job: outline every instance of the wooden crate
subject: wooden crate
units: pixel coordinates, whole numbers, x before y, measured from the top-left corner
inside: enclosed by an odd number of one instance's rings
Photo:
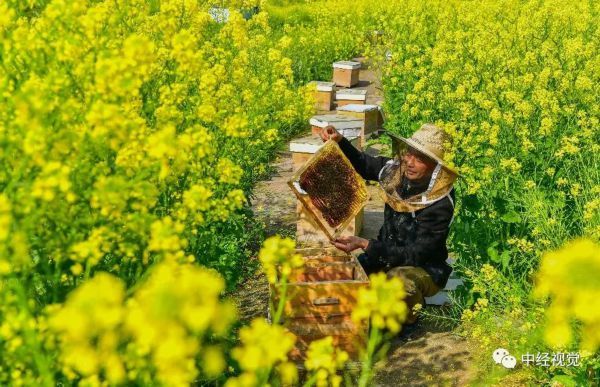
[[[296,210],[297,217],[296,230],[296,240],[298,246],[327,247],[332,245],[329,240],[300,201],[298,199]],[[292,163],[294,172],[300,169],[323,144],[321,137],[307,136],[298,139],[292,140],[289,148],[292,153]],[[341,236],[357,236],[361,232],[363,223],[364,210],[361,210],[342,233]],[[348,138],[355,147],[361,150],[360,137]]]
[[[313,81],[311,83],[311,87],[314,87],[315,109],[318,111],[329,111],[333,110],[334,105],[335,93],[335,85],[333,82],[329,82]]]
[[[336,85],[344,87],[353,87],[359,83],[359,75],[361,66],[360,62],[346,61],[339,61],[334,63],[333,64],[333,81]]]
[[[359,289],[369,286],[369,279],[355,257],[332,247],[324,248],[297,249],[297,252],[303,256],[305,261],[305,268],[293,271],[289,277],[286,302],[283,311],[282,322],[297,338],[296,346],[292,354],[293,360],[302,360],[310,343],[327,336],[332,336],[335,345],[347,351],[354,360],[358,354],[357,349],[365,343],[368,327],[367,323],[356,324],[350,318],[357,301]],[[278,304],[278,293],[272,285],[271,290],[271,298],[274,306]]]
[[[351,104],[355,104],[364,105],[366,102],[367,90],[346,89],[341,89],[336,92],[336,105],[338,109],[343,106]]]

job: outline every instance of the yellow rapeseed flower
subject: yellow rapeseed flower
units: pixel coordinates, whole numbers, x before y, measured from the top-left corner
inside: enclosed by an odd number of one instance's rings
[[[279,236],[274,236],[266,239],[259,253],[259,259],[270,283],[275,284],[278,279],[278,275],[283,275],[285,276],[290,275],[293,269],[301,268],[304,262],[301,256],[295,253],[295,242],[288,238],[282,238]]]
[[[589,240],[580,239],[571,242],[558,250],[545,253],[542,259],[534,291],[534,295],[539,298],[551,297],[551,304],[546,312],[547,324],[545,334],[546,342],[555,347],[565,347],[571,342],[573,337],[571,321],[576,319],[582,323],[581,348],[593,352],[600,347],[600,334],[597,328],[600,324],[600,283],[598,279],[600,275],[600,245]]]
[[[360,288],[358,295],[357,305],[352,312],[352,320],[358,323],[362,321],[369,320],[373,327],[380,329],[386,328],[395,333],[399,331],[402,323],[404,322],[408,311],[404,299],[406,295],[403,284],[399,278],[395,277],[388,279],[384,273],[378,273],[370,275],[370,288]]]
[[[325,338],[311,342],[308,349],[305,364],[307,370],[313,372],[316,377],[316,385],[320,387],[330,385],[335,387],[339,386],[342,380],[341,376],[337,375],[337,371],[343,368],[344,364],[349,359],[348,354],[344,351],[333,346],[333,339],[330,335]]]

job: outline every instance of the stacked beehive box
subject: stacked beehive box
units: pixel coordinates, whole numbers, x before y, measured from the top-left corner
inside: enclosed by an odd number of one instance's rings
[[[384,121],[383,113],[381,107],[377,105],[355,104],[348,104],[338,108],[336,113],[339,115],[361,120],[363,132],[361,134],[364,138],[371,133],[380,129]]]
[[[378,105],[365,105],[367,90],[345,88],[337,91],[335,86],[352,87],[358,84],[361,65],[359,62],[347,61],[342,61],[333,63],[333,82],[322,82],[314,81],[312,86],[316,92],[317,110],[325,110],[336,104],[338,111],[334,114],[321,114],[313,116],[309,121],[312,135],[294,140],[290,144],[295,172],[323,145],[319,135],[323,128],[329,125],[334,126],[344,137],[348,139],[359,149],[365,146],[366,141],[370,135],[382,127],[383,121],[383,115]],[[297,202],[297,238],[299,243],[303,245],[328,245],[329,241],[309,216],[301,202]],[[343,235],[358,235],[361,231],[363,215],[361,210]],[[335,96],[336,100],[332,103],[331,96]]]
[[[297,344],[292,357],[299,361],[303,359],[310,342],[331,335],[335,344],[349,353],[355,360],[358,355],[357,348],[363,345],[369,328],[366,324],[355,324],[349,317],[356,304],[359,289],[369,285],[368,277],[355,257],[331,247],[331,241],[334,237],[359,234],[362,228],[363,208],[353,210],[340,227],[329,227],[310,201],[300,185],[301,179],[289,183],[298,198],[296,206],[297,220],[296,239],[299,253],[305,258],[305,268],[290,274],[286,301],[283,313],[283,321],[289,330],[297,336]],[[333,126],[360,151],[364,145],[367,137],[380,128],[383,122],[380,107],[366,104],[366,90],[350,89],[359,83],[360,63],[344,61],[334,63],[333,83],[314,82],[316,107],[320,111],[331,110],[335,104],[339,112],[333,114],[318,114],[309,119],[312,134],[289,142],[295,178],[302,176],[307,166],[323,149],[323,142],[319,135],[322,129],[329,125]],[[272,288],[272,299],[277,305],[278,289]],[[346,159],[347,166],[356,173]],[[346,89],[336,90],[336,85]]]
[[[351,313],[357,301],[359,289],[369,285],[369,280],[361,266],[353,256],[344,253],[334,248],[310,248],[296,250],[302,255],[305,262],[305,268],[290,273],[283,313],[283,323],[297,338],[296,345],[291,355],[292,359],[299,362],[305,358],[307,348],[311,342],[332,335],[334,345],[346,351],[355,360],[358,356],[358,348],[364,346],[368,330],[368,324],[352,322]],[[279,289],[272,288],[274,305],[278,304]]]
[[[324,145],[320,137],[311,135],[291,142],[290,146],[295,173],[289,184],[298,198],[297,209],[297,237],[298,253],[304,257],[305,267],[289,274],[285,305],[283,311],[283,323],[297,338],[296,346],[291,357],[298,362],[302,361],[311,342],[332,335],[334,345],[346,351],[352,359],[358,359],[358,349],[364,346],[368,330],[367,323],[354,323],[351,318],[351,313],[357,302],[359,289],[369,285],[368,277],[355,257],[331,246],[330,240],[345,235],[356,235],[362,226],[362,209],[368,198],[364,180],[360,177],[335,143],[331,140]],[[273,304],[278,304],[279,289],[271,287]],[[356,136],[350,140],[360,150],[360,137]]]

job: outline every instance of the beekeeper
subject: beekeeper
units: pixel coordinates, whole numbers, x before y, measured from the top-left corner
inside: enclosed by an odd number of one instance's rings
[[[409,309],[407,324],[415,323],[416,317],[412,310],[415,304],[424,304],[424,297],[432,296],[445,287],[452,268],[445,262],[448,257],[446,242],[453,217],[455,196],[453,184],[459,174],[444,162],[444,142],[451,140],[443,130],[431,124],[425,124],[408,139],[390,134],[400,149],[395,158],[372,156],[358,150],[332,126],[323,127],[320,135],[324,142],[330,139],[337,142],[358,173],[366,180],[378,181],[385,204],[383,224],[376,239],[366,239],[355,236],[340,237],[331,243],[347,253],[361,248],[365,252],[358,257],[367,274],[384,270],[389,277],[396,276],[403,280],[407,294],[406,302]]]

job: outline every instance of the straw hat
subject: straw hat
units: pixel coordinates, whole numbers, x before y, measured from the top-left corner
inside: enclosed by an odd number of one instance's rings
[[[409,138],[405,138],[388,132],[389,135],[395,140],[401,141],[410,147],[415,149],[441,164],[444,168],[458,176],[458,172],[444,161],[445,150],[444,149],[444,143],[448,143],[451,142],[451,137],[440,128],[432,124],[424,124]]]

